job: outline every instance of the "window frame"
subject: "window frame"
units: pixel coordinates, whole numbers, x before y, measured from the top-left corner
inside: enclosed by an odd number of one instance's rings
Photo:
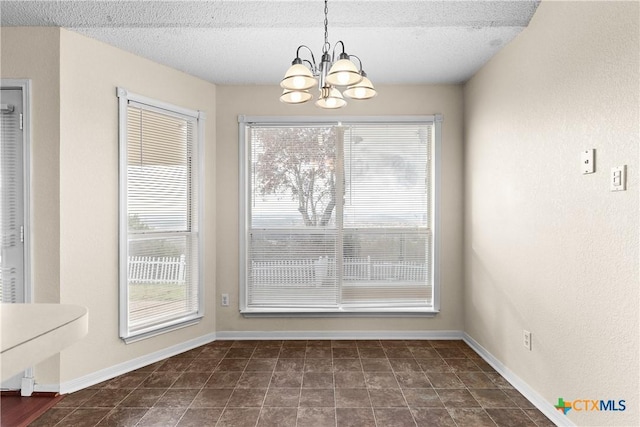
[[[397,116],[256,116],[238,115],[239,157],[239,312],[245,317],[401,317],[434,317],[440,310],[440,228],[441,146],[443,117],[440,113],[435,115]],[[432,248],[433,302],[431,307],[404,307],[372,308],[362,307],[330,309],[314,308],[248,308],[247,264],[249,247],[248,241],[250,225],[249,218],[251,191],[248,186],[251,171],[249,165],[250,142],[247,137],[247,129],[251,124],[280,125],[288,124],[299,125],[306,123],[313,125],[323,124],[330,125],[376,123],[433,124],[433,151],[432,168],[433,172],[432,211]]]
[[[203,262],[204,236],[204,125],[206,118],[205,113],[199,110],[192,110],[130,92],[122,87],[116,87],[116,94],[118,101],[119,177],[119,334],[121,339],[128,344],[199,323],[204,316],[204,267]],[[138,331],[130,331],[129,316],[128,256],[129,252],[128,213],[128,197],[127,108],[130,102],[149,110],[179,117],[186,117],[195,120],[195,136],[192,142],[192,149],[195,154],[192,164],[197,168],[196,172],[191,174],[191,179],[196,181],[197,189],[195,194],[198,200],[197,209],[190,212],[191,217],[196,219],[197,227],[196,231],[190,230],[189,234],[197,237],[197,252],[196,287],[198,294],[197,309],[196,313],[145,328]]]

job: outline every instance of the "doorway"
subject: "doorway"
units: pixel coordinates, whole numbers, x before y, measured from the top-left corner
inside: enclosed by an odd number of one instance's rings
[[[2,79],[0,97],[0,303],[28,303],[33,301],[28,272],[29,256],[28,235],[29,153],[28,110],[27,106],[29,85],[28,81]],[[31,380],[32,373],[30,369],[3,382],[0,386],[1,390],[14,390],[24,388],[23,378]]]

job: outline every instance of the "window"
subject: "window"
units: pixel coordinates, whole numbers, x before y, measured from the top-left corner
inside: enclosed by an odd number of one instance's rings
[[[241,208],[240,246],[241,310],[245,315],[368,313],[417,314],[433,314],[438,311],[437,266],[437,175],[440,129],[440,115],[401,118],[308,118],[294,119],[240,116]]]
[[[120,182],[120,336],[128,343],[197,322],[203,315],[201,256],[202,252],[202,226],[200,210],[201,142],[203,138],[204,115],[200,112],[180,108],[130,93],[119,87],[117,94],[119,98]]]

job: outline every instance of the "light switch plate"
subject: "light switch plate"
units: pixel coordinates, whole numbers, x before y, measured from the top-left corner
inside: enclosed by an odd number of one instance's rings
[[[626,164],[621,166],[611,168],[610,183],[610,188],[612,192],[619,191],[626,191]]]
[[[590,149],[582,152],[581,155],[581,170],[583,174],[590,174],[595,172],[595,149]]]

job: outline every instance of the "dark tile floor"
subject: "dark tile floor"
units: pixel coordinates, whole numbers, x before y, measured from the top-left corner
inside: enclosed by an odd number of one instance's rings
[[[473,426],[554,426],[548,419],[462,341],[428,340],[406,341],[217,341],[69,395],[30,426],[181,426],[221,426],[334,427]]]

